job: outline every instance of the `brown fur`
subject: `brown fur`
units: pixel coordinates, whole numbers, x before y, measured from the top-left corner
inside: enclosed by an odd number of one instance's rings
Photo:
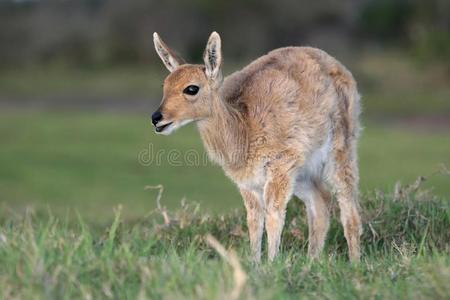
[[[294,193],[306,203],[309,226],[309,256],[318,257],[323,247],[329,223],[328,202],[331,196],[330,191],[335,194],[341,210],[341,219],[348,244],[350,257],[354,262],[360,258],[359,241],[361,223],[358,211],[358,174],[356,144],[359,131],[359,97],[354,79],[349,71],[336,60],[321,50],[305,47],[288,47],[275,50],[259,58],[240,71],[234,73],[222,80],[221,65],[220,38],[217,33],[212,33],[205,54],[205,66],[184,64],[167,66],[166,61],[177,62],[176,58],[164,57],[165,53],[174,53],[169,49],[159,53],[171,73],[164,82],[164,97],[160,109],[166,125],[173,121],[169,133],[188,121],[196,121],[204,144],[212,160],[221,165],[228,176],[238,185],[245,202],[252,251],[256,261],[260,260],[263,229],[264,222],[268,236],[269,260],[274,259],[278,252],[284,222],[286,205]],[[199,86],[199,93],[194,96],[183,94],[184,87],[192,84]],[[158,36],[154,43],[158,52],[164,46]]]

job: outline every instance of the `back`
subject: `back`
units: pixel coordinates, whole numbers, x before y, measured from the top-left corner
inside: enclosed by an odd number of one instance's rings
[[[276,136],[278,141],[285,141],[292,136],[298,138],[300,129],[305,134],[311,134],[320,137],[322,132],[327,131],[329,116],[335,114],[346,114],[345,120],[350,117],[346,109],[350,106],[343,97],[338,96],[341,86],[354,86],[354,81],[350,73],[336,60],[321,50],[307,47],[288,47],[274,50],[256,60],[241,70],[232,74],[226,78],[222,90],[223,99],[232,106],[240,110],[245,116],[249,126],[252,130],[262,134]],[[306,128],[311,128],[311,132],[305,132]]]

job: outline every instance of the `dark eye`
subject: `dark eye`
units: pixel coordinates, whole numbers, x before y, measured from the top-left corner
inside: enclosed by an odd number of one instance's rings
[[[199,89],[199,87],[194,85],[190,85],[186,87],[183,91],[183,93],[190,95],[196,95],[198,93]]]

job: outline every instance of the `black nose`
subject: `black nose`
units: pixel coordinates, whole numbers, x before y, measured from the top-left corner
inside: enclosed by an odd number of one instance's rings
[[[160,121],[164,118],[163,117],[160,111],[159,110],[155,112],[152,115],[152,123],[155,125]]]

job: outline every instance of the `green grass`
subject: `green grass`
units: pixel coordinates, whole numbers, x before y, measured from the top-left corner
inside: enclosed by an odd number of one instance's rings
[[[152,92],[159,92],[161,87],[162,79],[167,74],[163,68],[156,69],[149,66],[142,67],[132,66],[113,67],[103,68],[99,67],[85,68],[69,68],[65,66],[37,66],[19,69],[13,69],[0,72],[0,90],[3,97],[12,97],[18,101],[22,98],[40,98],[71,95],[74,96],[78,95],[82,98],[88,96],[103,96],[124,98],[125,97],[136,96],[140,97],[147,96]]]
[[[406,59],[404,53],[389,52],[375,55],[366,53],[354,62],[352,70],[359,85],[359,90],[362,96],[362,104],[365,115],[384,119],[389,118],[394,120],[406,117],[427,117],[432,121],[434,116],[448,117],[450,113],[450,96],[449,73],[445,63],[425,65],[420,65],[416,62]]]
[[[349,264],[346,257],[346,245],[335,204],[332,210],[333,218],[324,257],[311,263],[306,257],[307,229],[303,205],[298,200],[289,203],[280,257],[273,263],[264,262],[257,266],[250,263],[243,204],[236,188],[218,167],[205,162],[205,154],[195,126],[188,126],[170,137],[155,136],[148,118],[149,113],[42,112],[19,110],[0,111],[0,299],[108,298],[121,299],[229,299],[234,286],[233,268],[204,241],[205,234],[212,234],[227,248],[234,248],[248,277],[240,298],[257,299],[385,299],[444,299],[450,296],[450,239],[450,178],[436,172],[441,164],[450,166],[450,135],[447,127],[438,130],[397,127],[367,121],[359,146],[362,212],[364,224],[362,263],[358,265]],[[34,99],[72,101],[79,95],[81,107],[88,108],[89,100],[101,97],[116,100],[152,95],[152,99],[159,98],[164,70],[130,67],[68,70],[62,67],[0,71],[0,97],[17,101]],[[364,120],[419,116],[446,116],[450,113],[448,79],[441,68],[420,70],[399,56],[367,56],[356,62],[354,66],[363,97]],[[146,185],[164,185],[162,205],[169,208],[170,224],[164,224],[160,211],[155,210],[158,190],[145,190]],[[409,185],[419,176],[428,177],[419,190]]]
[[[235,285],[232,268],[204,241],[205,234],[212,234],[227,248],[233,248],[247,276],[241,291],[241,299],[315,299],[320,298],[345,299],[445,299],[450,295],[450,258],[449,253],[450,231],[450,212],[448,199],[439,198],[422,191],[405,193],[395,199],[392,194],[364,196],[362,200],[364,228],[362,239],[363,253],[361,264],[351,265],[346,258],[346,246],[341,226],[337,222],[337,210],[333,209],[333,220],[323,258],[311,262],[306,258],[307,228],[303,207],[299,201],[291,202],[288,207],[287,222],[283,235],[281,254],[272,264],[264,260],[259,266],[250,263],[244,213],[241,209],[218,217],[205,214],[198,206],[186,204],[174,212],[169,210],[170,223],[164,224],[158,211],[134,221],[124,221],[117,208],[114,221],[109,226],[91,226],[80,218],[70,223],[67,218],[54,217],[48,212],[44,214],[29,213],[13,215],[0,219],[0,299],[70,299],[74,298],[95,299],[105,298],[128,299],[229,299]]]
[[[161,86],[164,78],[168,73],[160,62],[156,62],[152,64],[137,66],[128,66],[102,67],[96,66],[75,68],[64,65],[47,65],[5,70],[0,71],[0,98],[13,99],[19,103],[24,99],[33,99],[37,98],[42,101],[50,99],[58,99],[62,101],[77,101],[85,105],[89,105],[89,99],[109,99],[126,103],[127,99],[148,99],[156,106],[160,99],[162,92]],[[392,118],[418,116],[425,116],[429,118],[437,115],[445,117],[450,115],[450,94],[449,75],[445,62],[438,64],[421,65],[405,56],[405,52],[385,51],[380,52],[371,51],[360,53],[343,62],[354,74],[359,86],[359,90],[362,96],[365,115],[376,118]],[[229,74],[245,66],[249,62],[240,62],[226,61],[224,75]]]
[[[164,184],[165,190],[165,203],[169,208],[177,207],[183,197],[200,203],[205,210],[219,212],[242,206],[242,202],[236,188],[218,167],[205,162],[205,154],[195,126],[189,126],[168,137],[155,135],[146,114],[138,115],[126,114],[50,112],[38,113],[10,112],[2,114],[0,120],[0,202],[7,207],[12,207],[19,210],[33,204],[37,209],[49,206],[58,214],[65,214],[68,208],[78,209],[83,216],[90,220],[103,222],[112,218],[111,210],[106,208],[123,203],[125,218],[135,218],[141,216],[155,207],[155,191],[143,190],[146,185]],[[367,124],[362,136],[360,146],[361,192],[376,188],[386,191],[392,191],[397,180],[407,183],[415,180],[419,175],[428,176],[438,169],[440,163],[450,165],[450,135],[445,132],[412,132],[404,129],[384,127]],[[433,188],[437,195],[450,196],[450,185],[444,176],[434,175],[424,184],[428,188]],[[198,153],[198,164],[193,166],[184,158],[193,152]]]

